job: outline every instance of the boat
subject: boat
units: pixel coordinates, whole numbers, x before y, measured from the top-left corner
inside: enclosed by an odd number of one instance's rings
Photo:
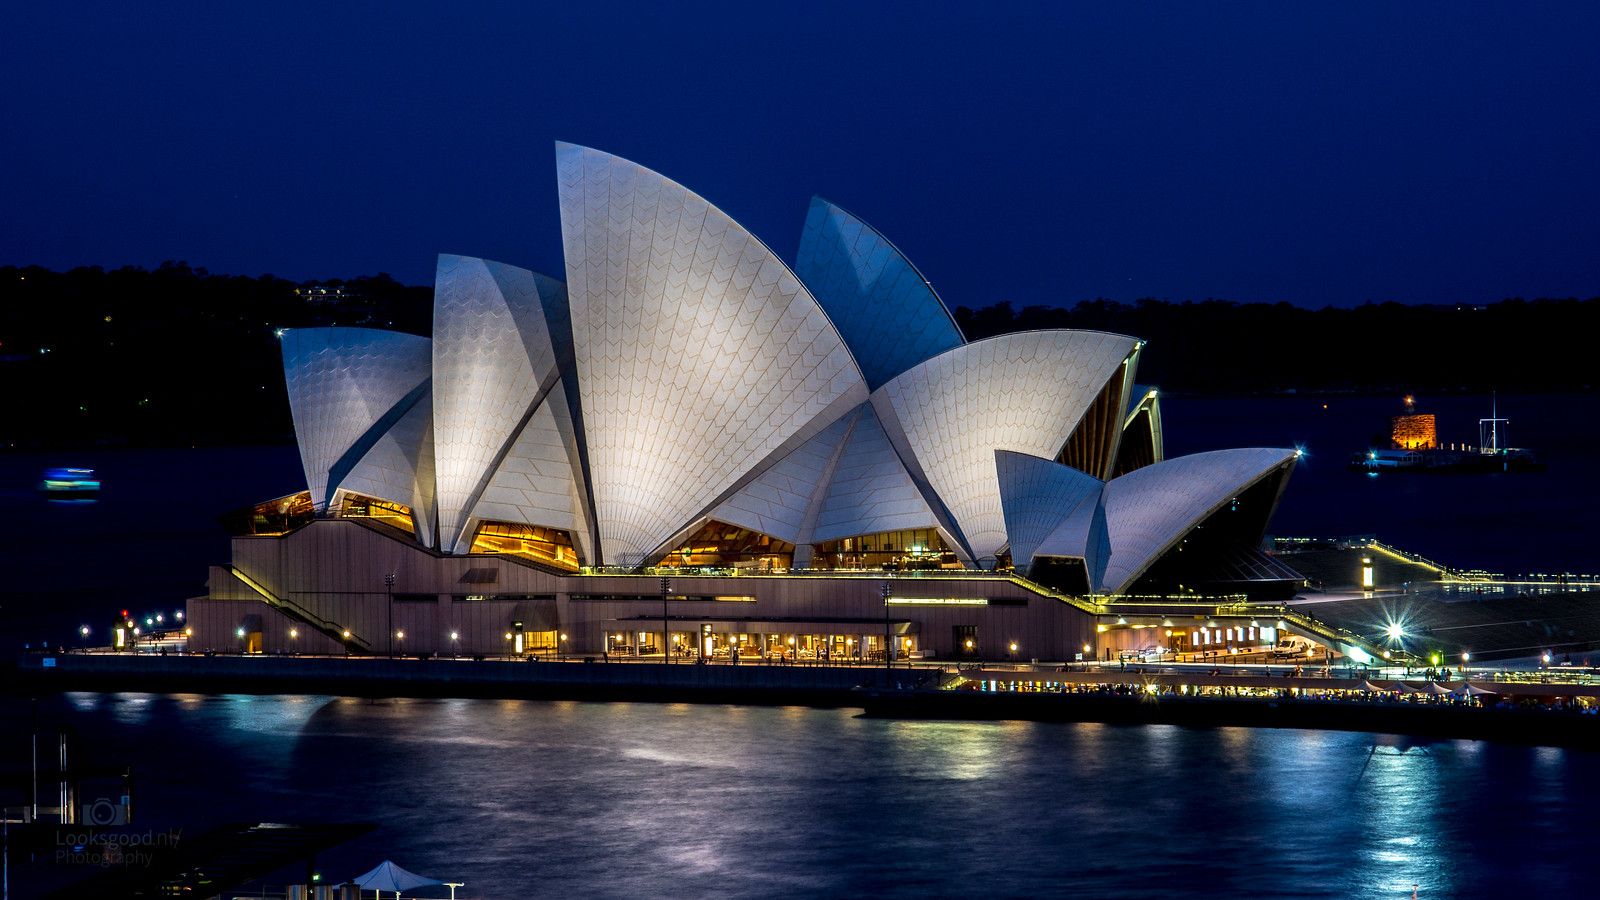
[[[1505,434],[1509,419],[1498,416],[1497,396],[1492,401],[1491,416],[1479,420],[1478,445],[1442,445],[1437,439],[1437,422],[1434,414],[1416,412],[1414,396],[1406,395],[1405,412],[1391,419],[1390,448],[1373,449],[1352,455],[1349,468],[1373,475],[1394,471],[1442,473],[1530,472],[1545,470],[1545,464],[1532,449],[1505,446]]]
[[[102,486],[93,468],[63,467],[46,469],[40,488],[44,493],[54,496],[77,496],[97,494]]]

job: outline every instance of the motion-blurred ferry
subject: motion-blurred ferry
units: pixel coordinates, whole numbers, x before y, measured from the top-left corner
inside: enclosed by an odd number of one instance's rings
[[[95,476],[95,470],[91,468],[80,468],[63,467],[47,469],[40,487],[47,494],[58,496],[73,496],[99,493],[101,483]]]

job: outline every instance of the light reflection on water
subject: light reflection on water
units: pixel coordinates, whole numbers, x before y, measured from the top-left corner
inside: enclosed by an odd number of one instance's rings
[[[1177,891],[1246,896],[1410,896],[1473,896],[1504,892],[1575,891],[1589,836],[1581,824],[1600,798],[1599,758],[1578,752],[1449,741],[1425,744],[1337,732],[866,720],[851,711],[678,705],[77,694],[41,703],[42,720],[71,722],[96,763],[136,765],[143,825],[237,821],[372,821],[380,831],[321,858],[323,870],[338,878],[390,857],[415,870],[466,882],[475,896],[617,896],[664,890],[683,896],[801,891],[834,895],[1154,895]]]

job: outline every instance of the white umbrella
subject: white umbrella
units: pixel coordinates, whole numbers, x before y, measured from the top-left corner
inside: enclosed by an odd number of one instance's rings
[[[1452,690],[1437,682],[1429,682],[1421,691],[1438,696],[1447,695],[1453,693]]]
[[[421,887],[439,885],[444,882],[412,873],[387,860],[370,871],[352,879],[362,890],[387,891],[395,892],[397,897],[401,891],[410,890]]]
[[[1461,690],[1470,696],[1492,695],[1496,695],[1497,692],[1478,687],[1468,682],[1464,682]]]
[[[1387,692],[1391,689],[1381,687],[1369,680],[1362,680],[1358,686],[1358,689],[1369,692]]]

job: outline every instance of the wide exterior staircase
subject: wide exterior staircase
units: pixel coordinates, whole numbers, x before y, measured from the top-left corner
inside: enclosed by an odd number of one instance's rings
[[[246,573],[230,564],[224,568],[238,581],[248,587],[266,603],[291,619],[317,631],[343,646],[350,652],[356,654],[369,654],[374,652],[370,642],[350,632],[342,626],[324,619],[293,601],[279,597]]]

